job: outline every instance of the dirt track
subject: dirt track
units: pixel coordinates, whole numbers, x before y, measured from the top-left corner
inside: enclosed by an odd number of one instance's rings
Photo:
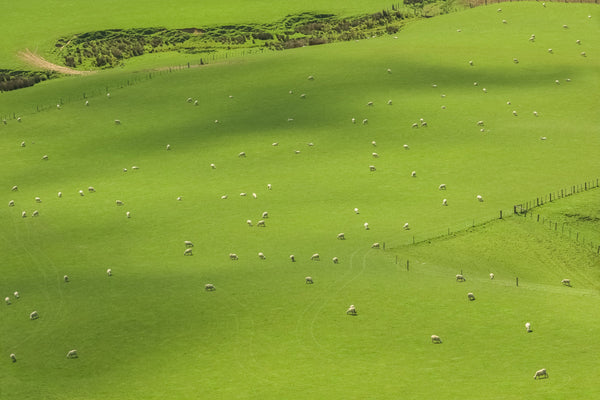
[[[30,51],[29,49],[25,49],[25,50],[18,53],[19,57],[29,64],[46,70],[50,70],[65,74],[74,75],[85,75],[94,73],[97,71],[80,71],[72,69],[67,67],[54,64],[49,62],[42,57]]]

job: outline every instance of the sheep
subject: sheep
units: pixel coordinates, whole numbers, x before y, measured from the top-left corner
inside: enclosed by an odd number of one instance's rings
[[[295,256],[294,255],[290,255],[289,257],[291,261],[291,262],[295,262]]]
[[[447,107],[443,105],[442,107],[441,105],[441,109],[445,110],[446,108]]]
[[[18,117],[17,120],[17,122],[22,122],[22,121],[21,117]]]
[[[166,150],[170,150],[171,149],[171,145],[169,144],[166,145]]]
[[[531,332],[532,332],[531,326],[530,322],[528,322],[525,324],[526,332],[530,333]]]
[[[246,192],[242,192],[241,194],[240,192],[240,196],[247,196],[247,193]]]
[[[513,110],[512,113],[514,116],[518,116],[517,111],[515,110]]]
[[[470,66],[473,66],[474,64],[472,60],[470,60],[469,63]]]
[[[193,104],[195,105],[193,106],[197,106],[199,104],[198,101],[199,100],[195,100]]]
[[[520,61],[516,58],[513,58],[513,62],[516,64],[520,63],[518,62]]]
[[[256,193],[252,193],[252,196],[255,200],[257,198],[257,194]]]
[[[478,82],[474,82],[473,84],[474,86],[478,86]]]
[[[559,80],[555,80],[555,84],[560,84],[560,81]]]
[[[29,318],[30,316],[30,320],[34,320],[39,318],[39,315],[37,311],[33,311],[32,313],[31,311]]]
[[[377,158],[379,157],[378,153],[373,152],[372,155],[372,157]]]
[[[299,154],[302,152],[299,150],[295,150],[294,152],[295,154]]]
[[[13,352],[11,355],[10,353],[10,359],[11,359],[13,363],[17,361],[16,356]]]
[[[26,211],[22,211],[22,215],[21,213],[22,218],[26,218],[27,216],[27,215]]]
[[[414,128],[418,128],[418,123],[413,123],[411,127]]]
[[[89,106],[89,101],[88,102],[86,99],[85,106]]]
[[[421,120],[421,126],[423,127],[427,127],[427,122],[422,119]]]
[[[356,119],[354,118],[352,118],[351,121],[354,125],[356,123]]]
[[[39,216],[39,212],[38,210],[34,210],[32,214],[33,217],[35,217]]]
[[[81,195],[79,196],[84,196],[84,194],[83,190],[79,190],[78,193]]]
[[[481,120],[477,122],[477,125],[480,126],[484,126],[484,121]]]
[[[503,24],[507,24],[507,20],[504,20],[503,18],[502,22]]]
[[[537,111],[533,111],[533,115],[537,117],[538,116],[538,112]]]
[[[93,193],[91,192],[96,192],[95,188],[91,186],[89,187],[88,188],[88,192]]]
[[[264,220],[259,220],[257,223],[257,227],[266,227],[265,222]]]
[[[490,280],[494,280],[495,276],[494,273],[490,273],[489,276],[490,276]]]
[[[192,250],[194,249],[189,248],[185,250],[183,254],[185,256],[191,256],[193,255]]]
[[[456,277],[456,281],[459,282],[465,282],[466,280],[462,274],[457,274]]]
[[[344,233],[340,233],[337,235],[337,239],[341,240],[345,240],[345,236]]]
[[[9,305],[11,304],[11,299],[9,297],[5,297],[5,302],[8,306]]]
[[[310,80],[314,80],[314,78],[311,74],[310,77],[309,75],[307,79]]]
[[[576,39],[576,44],[580,45],[581,43],[582,42],[578,39],[577,41]]]
[[[359,214],[359,209],[358,208],[354,208],[354,210],[353,210],[355,214]]]
[[[188,240],[184,241],[184,244],[186,248],[189,248],[194,247],[193,243],[190,241],[186,241]]]
[[[123,201],[119,200],[116,200],[116,205],[118,206],[122,206],[124,205]]]
[[[371,248],[378,249],[380,248],[380,245],[377,241],[375,244],[374,242],[371,246]]]
[[[16,299],[19,299],[20,297],[20,295],[18,291],[15,291],[13,294]]]
[[[388,105],[392,105],[392,101],[390,98],[387,102]]]
[[[391,73],[392,71],[389,67],[387,70],[387,73]]]
[[[339,261],[338,257],[333,257],[332,260],[334,264],[338,264],[339,262]]]
[[[210,284],[205,284],[205,291],[215,291],[216,289],[214,285],[209,283]]]
[[[412,171],[411,173],[411,177],[416,177],[416,171]]]
[[[496,11],[498,12],[502,12],[502,9],[500,8]]]
[[[41,158],[44,160],[48,160],[48,155],[45,155]]]
[[[570,279],[564,279],[560,282],[565,286],[569,286],[569,287],[571,286],[571,282]]]
[[[306,93],[305,95],[304,93],[300,95],[300,98],[304,99],[305,97],[306,99]]]
[[[139,167],[134,165],[134,166],[131,167],[132,170],[138,170],[139,168]]]
[[[263,218],[268,218],[268,212],[266,211],[262,213],[261,216]]]
[[[66,283],[68,283],[70,281],[68,275],[64,275],[63,277],[63,281]]]
[[[364,125],[368,124],[368,119],[364,118],[366,119],[363,119],[362,124]]]
[[[483,197],[481,195],[477,195],[476,197],[479,202],[483,202]]]
[[[128,210],[126,213],[126,217],[129,218],[130,218],[131,214]]]
[[[484,88],[481,90],[485,93],[487,93],[487,89],[485,88]]]
[[[564,30],[565,29],[568,29],[568,25],[563,25]]]
[[[431,335],[431,340],[433,344],[441,344],[442,342],[441,338],[437,335]]]
[[[270,190],[272,189],[272,185],[271,184],[267,184],[267,189]]]
[[[550,48],[546,51],[548,51],[548,53],[553,54],[553,50],[554,49]]]
[[[446,184],[440,184],[438,188],[440,190],[446,190]]]
[[[470,292],[466,295],[468,296],[468,300],[470,301],[474,301],[475,299],[475,297],[473,293]]]
[[[443,207],[444,206],[445,206],[449,205],[447,203],[447,199],[444,198],[442,202]]]
[[[405,150],[409,150],[409,145],[408,144],[404,144],[403,147]]]
[[[403,229],[408,230],[410,229],[409,225],[410,224],[406,223],[403,225]]]
[[[110,93],[108,93],[106,94],[107,98],[110,98]]]
[[[238,260],[238,258],[237,254],[233,253],[230,253],[229,256],[230,260]]]
[[[58,104],[56,105],[57,109],[60,109],[62,107],[60,106],[62,105]]]
[[[78,358],[77,350],[73,349],[68,352],[66,357],[70,359],[77,358]]]
[[[117,119],[114,120],[115,125],[120,125],[121,123],[121,121]]]
[[[261,260],[265,260],[266,258],[264,254],[265,253],[260,252],[259,251],[258,256]]]
[[[548,374],[546,370],[547,369],[541,369],[537,371],[536,371],[534,375],[534,379],[540,379],[544,378],[544,379],[548,378]]]
[[[10,200],[8,204],[9,207],[14,207],[15,205],[15,204],[14,200]]]
[[[312,284],[314,283],[312,277],[308,276],[306,277],[305,278],[305,284]]]
[[[372,141],[371,143],[375,148],[377,145],[376,141]]]
[[[584,57],[586,57],[586,52],[581,52],[580,55]]]
[[[376,171],[376,167],[372,165],[370,165],[369,168],[370,171],[372,172]]]
[[[353,315],[353,316],[357,315],[357,313],[356,309],[354,305],[350,305],[346,312],[347,315]]]
[[[535,40],[535,35],[532,34],[530,38],[529,39],[530,42],[534,42]]]
[[[248,226],[252,227],[253,225],[251,220],[247,220],[246,223]]]
[[[182,197],[180,196],[178,196],[177,199],[177,201],[182,201]],[[225,198],[227,197],[226,195]]]
[[[365,222],[363,225],[365,229],[365,230],[369,230],[369,226],[368,222]]]
[[[316,253],[312,255],[310,259],[313,261],[320,261],[320,257],[318,253]]]
[[[106,270],[107,276],[111,277],[112,275],[112,269],[110,268]]]
[[[369,106],[373,106],[373,101],[370,101],[366,104]]]
[[[128,171],[127,168],[123,168],[123,172],[127,172]]]
[[[238,155],[238,157],[246,157],[246,153],[244,152],[240,152]]]
[[[21,143],[21,147],[25,147],[26,145],[24,141],[22,142]]]

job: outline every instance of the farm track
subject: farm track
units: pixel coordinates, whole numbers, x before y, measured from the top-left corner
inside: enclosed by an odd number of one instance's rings
[[[42,57],[28,49],[23,50],[25,51],[19,51],[18,56],[29,65],[47,70],[50,70],[64,74],[71,75],[87,75],[92,74],[97,72],[95,71],[78,71],[67,67],[54,64],[46,60]]]

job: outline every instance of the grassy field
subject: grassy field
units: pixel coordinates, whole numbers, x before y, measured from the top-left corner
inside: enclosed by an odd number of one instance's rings
[[[16,206],[0,208],[0,251],[3,255],[0,294],[13,299],[0,310],[1,397],[63,399],[248,398],[455,398],[540,399],[595,398],[598,354],[599,259],[596,252],[521,216],[481,225],[525,200],[599,177],[600,90],[597,6],[568,4],[508,3],[498,7],[485,7],[416,22],[396,36],[247,56],[180,71],[135,72],[166,56],[133,61],[120,70],[50,81],[0,96],[0,162],[0,204],[14,200]],[[536,213],[589,216],[588,230],[596,233],[597,197],[597,188],[536,209]],[[267,210],[266,228],[248,227],[246,219],[256,223]],[[550,379],[534,382],[533,373],[547,367]],[[194,256],[184,257],[184,240],[194,241]],[[350,303],[359,309],[356,318],[344,314]],[[64,355],[75,347],[81,357],[68,361]],[[445,239],[408,244],[441,235],[454,232]],[[443,345],[431,345],[431,334],[441,335]],[[373,242],[386,243],[386,250],[370,249]],[[117,26],[135,26],[139,22],[129,18]],[[456,283],[454,276],[462,271],[468,281]],[[573,288],[559,285],[562,278],[571,278]],[[39,321],[27,319],[32,310],[40,312]],[[467,302],[466,292],[475,292],[476,302]],[[205,283],[214,283],[215,292],[205,292]],[[422,117],[428,127],[412,128]],[[312,253],[320,253],[321,261],[310,261]],[[306,276],[314,277],[314,285],[303,283]],[[524,332],[529,320],[534,332]],[[347,240],[335,239],[343,231]]]

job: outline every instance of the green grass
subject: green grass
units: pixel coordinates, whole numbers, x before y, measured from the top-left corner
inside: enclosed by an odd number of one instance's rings
[[[397,36],[249,56],[203,67],[171,72],[137,73],[148,60],[118,70],[45,82],[35,87],[1,94],[0,114],[9,117],[0,130],[0,207],[1,297],[19,289],[22,298],[0,308],[1,397],[64,399],[185,398],[341,398],[470,398],[531,399],[595,398],[597,366],[598,255],[568,238],[518,216],[465,231],[461,229],[511,213],[513,204],[598,177],[599,116],[597,38],[596,7],[581,5],[514,3],[502,5],[502,16],[492,6],[413,23]],[[537,210],[595,216],[595,191],[588,191]],[[245,220],[257,221],[263,211],[269,211],[266,228],[248,227]],[[183,257],[184,239],[195,242],[194,257]],[[547,367],[550,379],[534,382],[533,372]],[[449,228],[455,234],[444,240],[407,244],[445,234]],[[344,315],[349,304],[357,305],[358,317]],[[64,358],[72,347],[80,352],[77,361]],[[439,334],[445,343],[432,346],[429,335]],[[428,121],[428,128],[410,128],[421,117]],[[386,251],[369,249],[373,242],[386,242]],[[462,270],[468,281],[460,285],[453,277]],[[30,322],[27,314],[36,309],[41,319]],[[559,285],[562,278],[572,279],[572,289]],[[205,283],[214,283],[216,292],[204,292]],[[319,263],[308,260],[315,251],[322,255]],[[532,322],[534,333],[525,334],[526,321]],[[14,352],[20,361],[12,365],[7,356]],[[470,290],[478,297],[474,303],[465,298]],[[315,285],[305,285],[304,276],[313,276]],[[238,253],[240,261],[229,261],[230,252]],[[485,133],[475,124],[484,119]],[[536,43],[526,40],[534,32]],[[335,240],[340,231],[347,239]]]

